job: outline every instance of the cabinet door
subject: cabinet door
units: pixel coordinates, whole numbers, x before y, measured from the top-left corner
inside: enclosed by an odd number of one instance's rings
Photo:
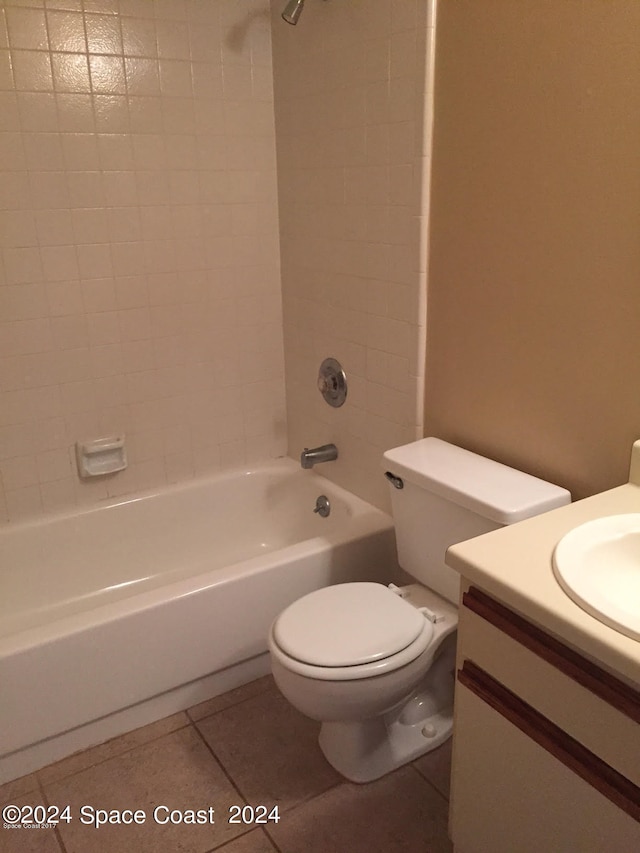
[[[452,783],[451,826],[456,853],[602,853],[637,853],[640,849],[640,823],[611,801],[463,684],[458,682],[456,692],[456,724],[454,742],[454,771]]]
[[[511,691],[633,783],[640,788],[640,694],[574,651],[568,648],[473,586],[464,595],[459,618],[458,666],[462,667],[465,659],[469,660]]]

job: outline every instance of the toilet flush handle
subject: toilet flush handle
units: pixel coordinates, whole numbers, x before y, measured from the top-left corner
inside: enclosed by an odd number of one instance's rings
[[[387,480],[398,490],[403,489],[404,483],[401,477],[395,475],[390,471],[386,471],[384,475]]]

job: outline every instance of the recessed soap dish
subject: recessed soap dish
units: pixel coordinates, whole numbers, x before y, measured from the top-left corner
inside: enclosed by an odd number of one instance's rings
[[[118,472],[128,467],[124,435],[107,437],[76,443],[76,455],[79,477],[86,478],[101,476]]]

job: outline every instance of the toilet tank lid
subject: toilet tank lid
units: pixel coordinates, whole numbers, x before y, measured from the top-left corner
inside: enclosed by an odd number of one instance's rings
[[[502,525],[511,524],[569,503],[572,498],[567,490],[434,437],[430,437],[386,451],[383,456],[384,469],[430,492]]]

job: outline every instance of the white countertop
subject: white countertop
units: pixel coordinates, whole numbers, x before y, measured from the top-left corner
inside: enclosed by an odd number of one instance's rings
[[[551,559],[556,543],[572,528],[601,516],[640,512],[640,442],[636,442],[633,449],[631,481],[627,484],[533,518],[492,532],[453,546],[447,552],[446,562],[465,578],[553,635],[636,688],[640,688],[640,643],[603,624],[583,610],[567,596],[554,576]]]

